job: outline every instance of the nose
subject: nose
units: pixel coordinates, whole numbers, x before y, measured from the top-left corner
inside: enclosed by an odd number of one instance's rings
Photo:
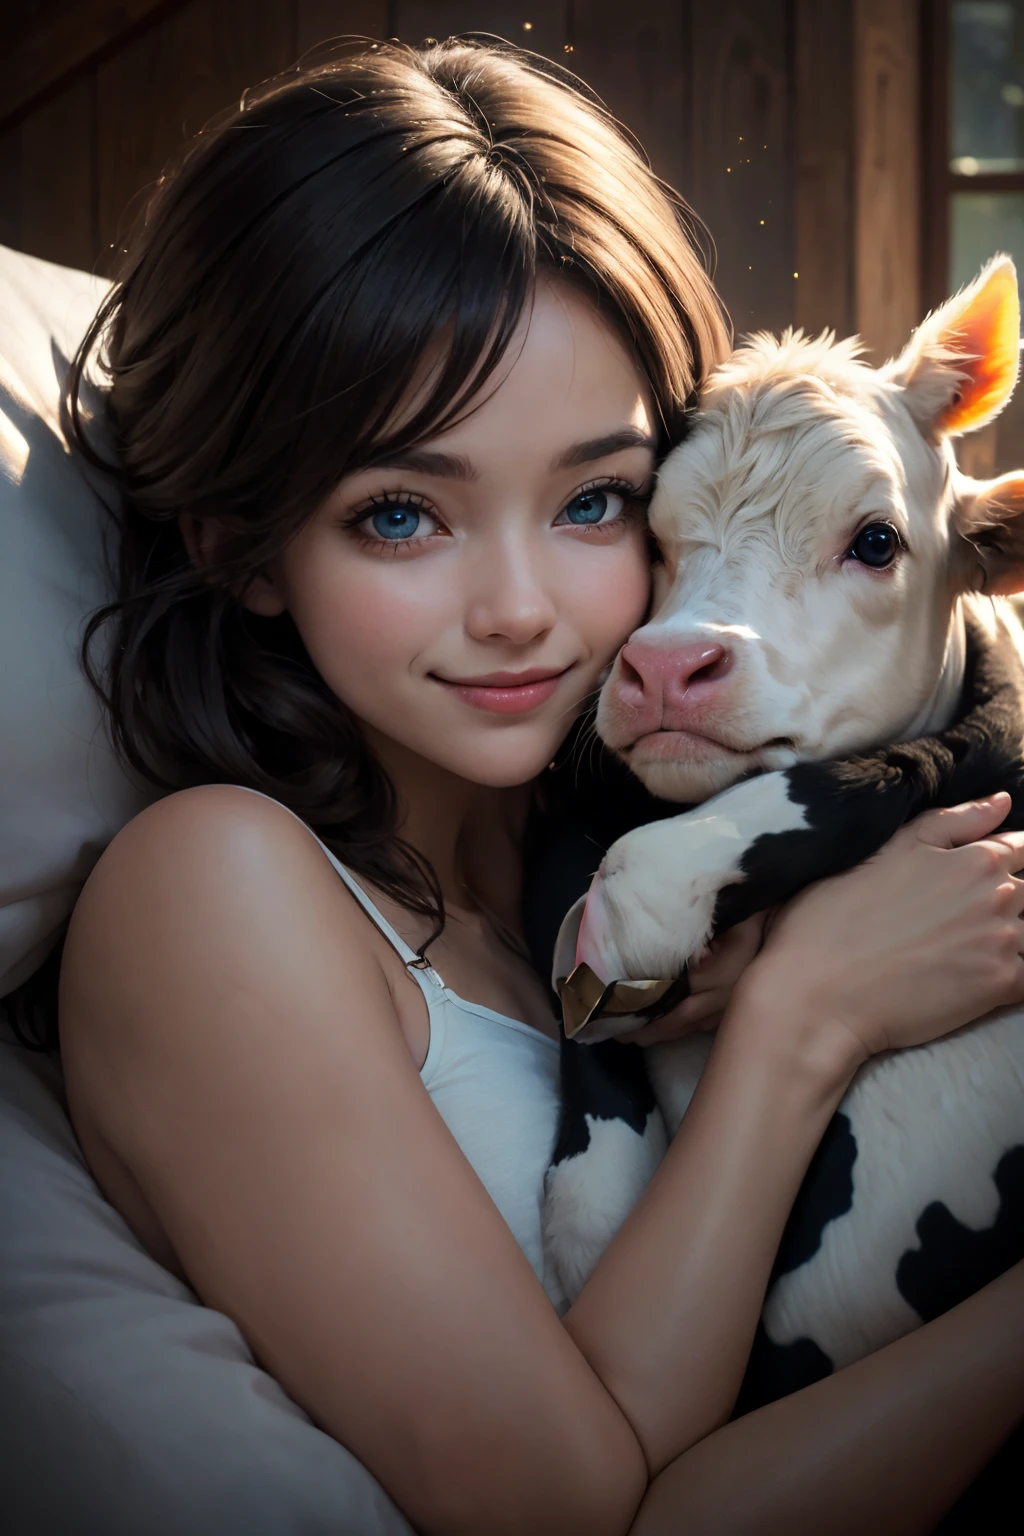
[[[515,546],[491,551],[474,566],[472,582],[473,589],[466,613],[467,628],[474,638],[483,640],[504,639],[520,646],[548,632],[557,621],[557,612],[545,573],[533,551]]]
[[[731,652],[712,639],[695,639],[675,646],[659,646],[640,640],[632,640],[624,646],[619,656],[619,675],[615,690],[619,703],[626,708],[638,734],[671,727],[670,723],[677,715],[688,716],[697,705],[706,702],[729,672],[732,660]]]

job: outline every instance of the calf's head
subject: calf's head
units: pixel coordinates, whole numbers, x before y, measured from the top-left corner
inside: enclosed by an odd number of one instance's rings
[[[679,801],[700,801],[753,771],[836,756],[942,729],[952,716],[963,672],[962,595],[1008,593],[1024,587],[1024,472],[989,482],[972,481],[957,470],[950,439],[984,425],[1004,407],[1016,383],[1019,355],[1019,312],[1015,267],[1006,256],[994,258],[977,280],[923,322],[899,357],[875,370],[860,360],[857,342],[760,335],[738,349],[711,379],[691,435],[663,462],[649,517],[661,551],[652,616],[622,649],[601,692],[598,732],[655,794]]]

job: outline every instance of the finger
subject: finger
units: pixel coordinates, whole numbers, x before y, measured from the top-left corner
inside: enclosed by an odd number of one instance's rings
[[[718,1010],[708,1015],[698,1023],[686,1026],[672,1022],[668,1018],[646,1027],[652,1032],[650,1038],[639,1042],[644,1045],[653,1045],[680,1040],[699,1033],[708,1033],[718,1027],[723,1017],[723,1010]]]
[[[714,939],[708,951],[702,959],[688,967],[691,990],[696,992],[734,983],[762,946],[766,914],[761,911],[744,920]]]
[[[1002,860],[1003,866],[1011,875],[1024,867],[1024,831],[1015,831],[992,834],[983,840],[1003,851],[1005,855]]]
[[[999,792],[987,798],[926,812],[914,819],[910,824],[917,838],[921,841],[940,848],[955,848],[981,839],[994,831],[1004,820],[1012,805],[1011,796],[1005,792]]]
[[[657,1043],[669,1039],[680,1038],[692,1032],[710,1028],[709,1020],[720,1018],[731,992],[731,987],[719,987],[685,999],[667,1014],[629,1035],[629,1041],[644,1045]]]

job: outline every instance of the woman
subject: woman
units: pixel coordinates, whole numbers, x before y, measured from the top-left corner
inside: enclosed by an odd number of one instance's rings
[[[728,997],[760,934],[747,930],[705,967],[699,992],[659,1032],[725,1015],[693,1108],[650,1187],[574,1305],[560,1317],[545,1292],[539,1203],[557,1115],[556,1023],[522,946],[523,850],[551,760],[650,599],[643,508],[657,463],[727,341],[715,297],[683,230],[681,211],[598,107],[556,71],[512,50],[451,43],[422,53],[376,48],[272,85],[201,139],[158,191],[92,339],[103,336],[110,386],[105,402],[123,479],[121,588],[106,696],[125,759],[170,793],[115,838],[86,886],[68,935],[62,979],[62,1047],[75,1126],[99,1183],[151,1252],[237,1321],[257,1356],[318,1423],[362,1458],[419,1530],[438,1533],[928,1529],[1024,1413],[1024,1275],[1019,1268],[920,1333],[806,1391],[727,1426],[784,1219],[816,1144],[852,1074],[871,1052],[926,1041],[1024,993],[1020,922],[1024,834],[996,835],[1006,798],[919,819],[872,862],[791,903]]]

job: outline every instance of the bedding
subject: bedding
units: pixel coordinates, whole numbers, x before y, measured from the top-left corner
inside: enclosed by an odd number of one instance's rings
[[[6,1536],[336,1536],[408,1536],[412,1528],[353,1455],[317,1428],[252,1357],[237,1328],[149,1257],[89,1176],[66,1112],[58,1063],[16,1044],[0,1007],[0,1519]],[[102,282],[0,247],[0,997],[31,975],[58,939],[85,877],[111,837],[150,797],[123,772],[105,739],[98,704],[78,664],[82,619],[109,595],[104,500],[112,489],[66,450],[58,422],[59,391],[69,360],[103,294]]]

